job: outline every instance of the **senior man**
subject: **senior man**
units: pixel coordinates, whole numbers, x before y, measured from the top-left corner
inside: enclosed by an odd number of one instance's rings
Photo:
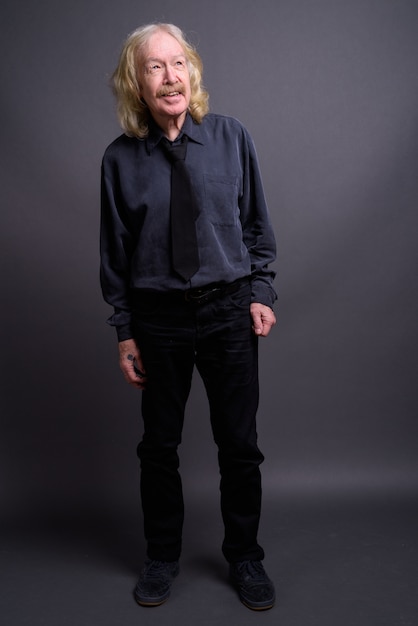
[[[153,24],[139,28],[127,38],[112,80],[123,134],[106,149],[102,166],[101,280],[104,299],[115,308],[109,323],[117,329],[121,368],[127,382],[142,391],[143,438],[138,447],[141,470],[140,484],[147,552],[145,564],[134,592],[138,604],[156,607],[168,598],[173,580],[179,572],[184,508],[178,451],[194,366],[200,373],[208,396],[212,433],[218,449],[222,517],[224,524],[223,553],[229,564],[229,574],[242,602],[254,611],[272,608],[275,598],[274,586],[263,568],[264,551],[257,541],[262,495],[260,469],[263,457],[257,445],[256,416],[259,397],[257,339],[268,335],[276,320],[272,308],[276,296],[272,284],[274,273],[268,266],[275,259],[275,244],[253,143],[246,129],[234,118],[208,113],[208,95],[202,84],[201,58],[179,28],[171,24]]]

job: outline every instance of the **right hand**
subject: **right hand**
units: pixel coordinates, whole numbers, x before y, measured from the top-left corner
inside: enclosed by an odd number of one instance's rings
[[[143,390],[146,385],[146,375],[139,349],[134,339],[129,339],[124,341],[119,342],[119,364],[124,376],[125,380],[134,387]]]

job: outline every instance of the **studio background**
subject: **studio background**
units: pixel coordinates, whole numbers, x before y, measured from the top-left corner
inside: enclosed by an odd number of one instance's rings
[[[51,528],[68,535],[72,525],[125,529],[140,557],[140,520],[136,447],[141,436],[140,393],[127,386],[118,368],[116,334],[105,322],[112,310],[101,299],[98,270],[99,190],[100,161],[107,145],[120,133],[109,83],[124,38],[138,25],[152,21],[173,21],[191,36],[202,57],[211,110],[241,119],[255,141],[278,245],[276,327],[260,345],[261,399],[258,422],[260,446],[266,457],[263,471],[266,506],[280,513],[264,525],[279,525],[283,502],[362,500],[415,503],[418,485],[417,404],[418,50],[418,3],[413,0],[238,0],[209,2],[158,0],[153,3],[125,0],[4,2],[1,9],[1,247],[2,341],[0,471],[1,516],[6,529]],[[219,534],[216,454],[209,427],[207,402],[197,375],[187,411],[181,464],[190,516],[196,520],[207,502],[215,512],[204,539],[218,548]],[[189,544],[199,546],[192,522],[188,524]],[[111,530],[104,544],[113,542]]]

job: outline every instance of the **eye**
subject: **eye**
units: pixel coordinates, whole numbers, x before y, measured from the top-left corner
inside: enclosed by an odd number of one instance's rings
[[[156,73],[160,71],[162,66],[157,63],[152,63],[154,64],[150,64],[147,69],[149,73]]]

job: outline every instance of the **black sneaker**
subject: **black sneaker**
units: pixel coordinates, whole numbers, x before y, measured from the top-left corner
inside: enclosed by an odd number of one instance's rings
[[[240,599],[244,605],[253,610],[266,610],[273,607],[275,600],[275,590],[272,582],[268,577],[261,561],[244,561],[230,564],[230,579],[233,585],[237,588]]]
[[[172,582],[179,572],[179,565],[178,561],[170,562],[166,562],[148,559],[145,563],[144,567],[134,591],[134,595],[137,602],[143,606],[158,606],[167,600],[170,594],[171,586]]]

